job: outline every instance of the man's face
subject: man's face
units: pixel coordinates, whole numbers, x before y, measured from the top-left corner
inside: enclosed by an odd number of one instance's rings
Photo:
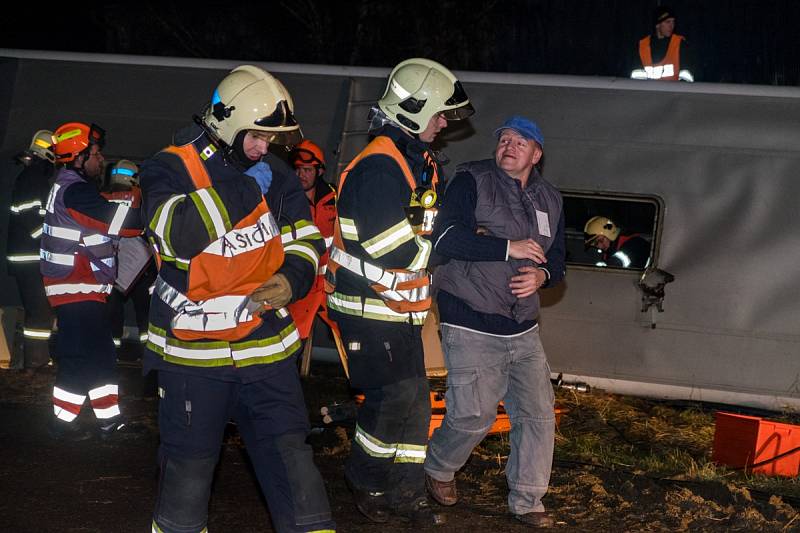
[[[314,187],[317,176],[317,167],[313,165],[302,165],[295,168],[295,170],[304,191],[308,191]]]
[[[267,154],[270,142],[271,135],[267,133],[255,130],[249,130],[243,140],[243,151],[248,158],[253,161],[257,161]]]
[[[103,172],[103,166],[104,158],[98,145],[91,145],[89,155],[83,160],[82,165],[83,173],[90,178],[97,178],[101,176]]]
[[[656,33],[659,38],[667,37],[671,37],[674,31],[675,23],[675,17],[670,17],[656,25]]]
[[[542,155],[542,151],[535,141],[529,140],[520,135],[515,130],[507,129],[502,131],[498,140],[495,156],[497,166],[516,179],[527,178],[533,167],[540,159]]]
[[[599,249],[605,252],[610,248],[611,242],[606,236],[602,235],[598,235],[594,241],[594,246]]]
[[[440,113],[436,113],[431,118],[427,126],[419,135],[420,140],[426,143],[431,143],[442,129],[446,128],[448,124],[446,119]]]

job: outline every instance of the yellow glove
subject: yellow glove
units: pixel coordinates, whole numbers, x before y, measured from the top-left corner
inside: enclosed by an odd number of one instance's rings
[[[274,275],[260,287],[253,292],[251,299],[257,302],[263,302],[275,309],[284,307],[290,302],[292,295],[292,290],[289,282],[285,275],[279,273]]]

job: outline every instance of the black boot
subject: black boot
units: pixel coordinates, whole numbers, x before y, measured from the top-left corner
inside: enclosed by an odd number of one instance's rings
[[[383,492],[372,492],[359,488],[353,484],[349,478],[345,475],[345,481],[349,489],[353,495],[354,502],[359,511],[372,522],[381,523],[389,522],[389,510],[387,501]]]
[[[395,512],[396,516],[402,520],[409,522],[418,527],[438,526],[446,523],[446,515],[440,512],[435,512],[430,506],[426,497],[421,497],[406,505],[399,506]]]

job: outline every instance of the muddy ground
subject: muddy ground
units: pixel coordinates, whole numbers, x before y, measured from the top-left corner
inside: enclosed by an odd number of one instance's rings
[[[52,373],[31,378],[14,371],[0,371],[0,458],[0,532],[148,532],[157,481],[155,459],[157,444],[155,388],[152,379],[143,378],[136,362],[119,366],[122,406],[138,431],[108,443],[95,438],[77,443],[58,443],[47,437],[46,424],[51,412]],[[691,480],[673,476],[669,479],[622,465],[600,466],[590,459],[575,460],[575,454],[564,453],[579,421],[596,416],[586,402],[576,401],[573,393],[559,392],[559,401],[571,410],[561,421],[551,485],[545,503],[559,522],[554,530],[565,532],[608,531],[800,531],[800,502],[765,492],[750,491],[741,483]],[[463,501],[446,510],[448,524],[433,530],[513,532],[525,529],[507,516],[504,470],[507,441],[501,436],[487,439],[457,478]],[[210,506],[210,531],[248,532],[271,531],[268,513],[234,427],[226,439]],[[318,465],[327,484],[333,512],[340,532],[413,530],[400,524],[377,527],[367,522],[354,508],[342,476],[353,423],[323,430],[312,437]],[[350,391],[338,366],[315,363],[305,387],[313,424],[321,425],[317,412],[321,405],[347,400]],[[93,424],[91,414],[85,411],[78,420],[88,428]],[[625,436],[617,421],[614,430]]]

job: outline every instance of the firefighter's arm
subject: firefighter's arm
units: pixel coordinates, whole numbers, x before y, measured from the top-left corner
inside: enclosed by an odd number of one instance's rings
[[[197,255],[210,244],[224,235],[256,207],[261,198],[261,193],[254,179],[238,174],[223,180],[214,178],[213,187],[194,190],[187,179],[177,173],[165,162],[157,158],[173,156],[160,154],[156,158],[143,162],[140,174],[143,199],[144,219],[151,233],[155,238],[162,256],[189,259]]]
[[[97,190],[94,185],[84,182],[77,182],[68,187],[64,194],[64,203],[71,217],[77,222],[88,229],[113,237],[134,237],[142,233],[141,208],[137,206],[112,202],[103,197]]]
[[[348,176],[345,186],[351,190],[341,196],[347,197],[351,207],[346,211],[353,213],[353,218],[349,219],[340,212],[339,218],[344,238],[357,241],[374,263],[385,268],[401,268],[416,270],[426,267],[432,248],[430,241],[417,235],[408,220],[405,208],[409,206],[411,199],[411,191],[401,171],[391,159],[385,156],[371,156],[358,164]]]
[[[285,256],[283,264],[277,272],[285,276],[291,289],[291,301],[296,301],[304,297],[313,285],[317,273],[320,256],[325,252],[325,243],[318,229],[311,219],[311,213],[307,199],[295,175],[277,167],[273,169],[273,180],[266,197],[268,205],[281,229],[281,235]]]

